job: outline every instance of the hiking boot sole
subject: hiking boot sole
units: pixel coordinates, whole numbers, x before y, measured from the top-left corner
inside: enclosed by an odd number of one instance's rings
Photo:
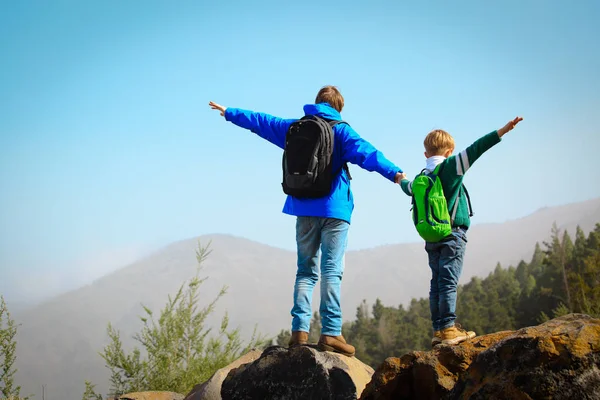
[[[463,337],[458,337],[451,339],[442,340],[441,343],[441,344],[448,345],[455,345],[463,342],[468,340],[470,338],[467,336],[461,336]]]
[[[442,340],[440,344],[451,345],[455,345],[471,339],[475,337],[476,335],[474,332],[473,333],[469,333],[465,336],[461,336],[451,339]]]
[[[356,354],[354,353],[350,353],[344,352],[334,348],[334,347],[321,343],[318,344],[318,349],[322,351],[328,351],[345,355],[345,356],[352,357]]]

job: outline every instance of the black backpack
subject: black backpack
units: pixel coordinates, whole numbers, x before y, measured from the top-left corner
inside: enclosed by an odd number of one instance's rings
[[[334,136],[333,127],[340,123],[347,123],[343,121],[330,121],[314,115],[307,115],[291,124],[287,132],[282,162],[283,172],[283,180],[282,185],[284,193],[298,198],[316,198],[323,197],[329,194],[334,176],[331,163],[334,145]],[[348,167],[346,163],[341,167],[346,169],[350,178]]]

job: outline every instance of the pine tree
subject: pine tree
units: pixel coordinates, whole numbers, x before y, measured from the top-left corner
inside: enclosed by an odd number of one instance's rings
[[[567,272],[568,264],[570,263],[573,251],[574,246],[572,241],[567,231],[564,231],[563,237],[561,242],[560,255],[560,263],[562,271],[564,289],[566,296],[566,305],[563,306],[569,311],[573,310],[573,307],[571,299],[568,277],[568,270]]]

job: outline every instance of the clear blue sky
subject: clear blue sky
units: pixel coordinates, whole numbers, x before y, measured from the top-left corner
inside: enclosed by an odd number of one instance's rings
[[[227,123],[207,106],[208,101],[297,118],[323,84],[338,84],[347,102],[342,115],[361,134],[412,176],[424,166],[422,139],[431,128],[444,128],[456,137],[457,151],[520,114],[525,120],[471,169],[466,181],[474,203],[476,223],[501,222],[526,215],[541,207],[580,201],[600,196],[598,171],[600,91],[600,1],[436,1],[304,2],[96,1],[1,1],[0,7],[0,292],[16,297],[47,293],[82,283],[164,244],[202,234],[227,232],[279,247],[294,249],[294,219],[281,213],[284,197],[281,189],[280,150],[249,132]],[[356,204],[349,245],[351,249],[418,240],[410,219],[408,198],[382,177],[351,166]]]

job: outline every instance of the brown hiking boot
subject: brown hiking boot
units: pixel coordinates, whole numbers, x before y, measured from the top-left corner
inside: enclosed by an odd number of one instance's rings
[[[298,331],[293,331],[290,339],[288,345],[290,347],[298,345],[304,345],[308,344],[308,336],[309,336],[308,332]]]
[[[442,338],[441,331],[434,331],[434,335],[431,342],[431,346],[433,347],[441,343],[442,343]]]
[[[318,347],[321,351],[330,351],[340,353],[345,355],[349,357],[353,357],[355,353],[355,349],[353,345],[347,344],[345,340],[342,335],[336,336],[321,335],[319,340]]]
[[[451,345],[455,345],[475,337],[476,333],[472,331],[467,331],[463,329],[460,325],[456,324],[455,325],[445,329],[441,331],[442,340],[441,344]]]

